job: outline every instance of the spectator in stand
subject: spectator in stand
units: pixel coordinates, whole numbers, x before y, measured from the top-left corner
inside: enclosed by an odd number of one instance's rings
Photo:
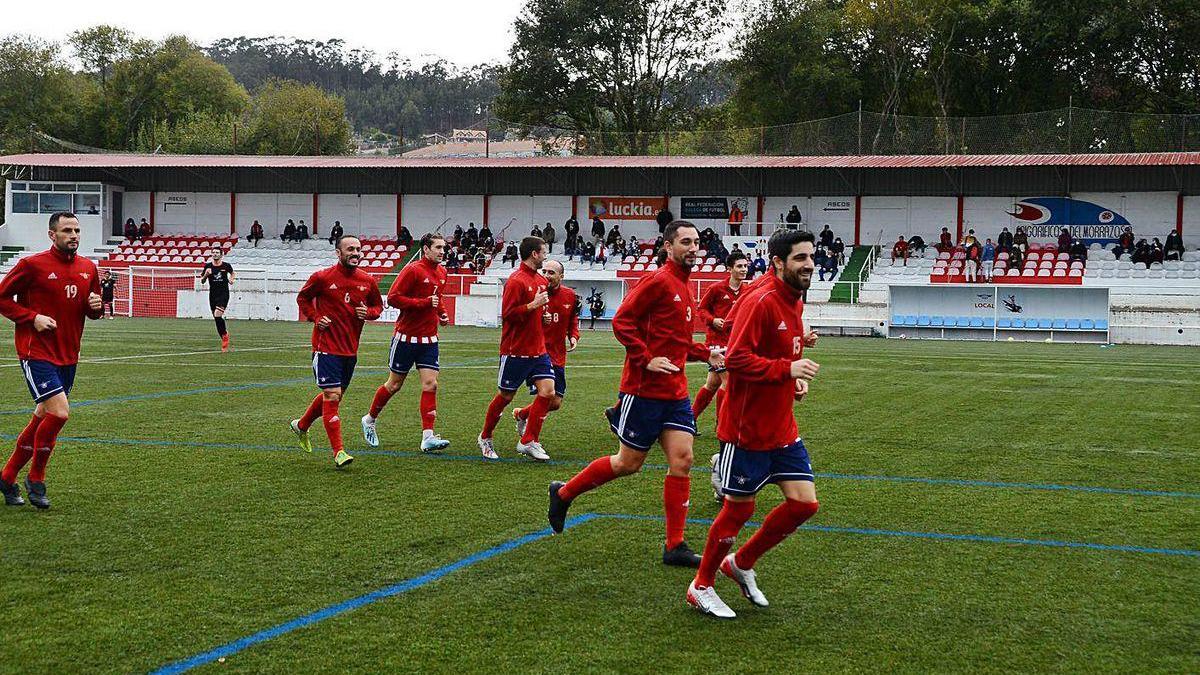
[[[953,248],[953,243],[952,238],[946,227],[943,227],[939,237],[939,243],[936,247],[939,252],[950,252]]]
[[[837,256],[830,253],[825,253],[824,260],[819,269],[819,279],[822,281],[826,280],[824,275],[828,274],[831,281],[836,280],[838,271]]]
[[[589,310],[591,323],[590,324],[590,329],[594,330],[596,320],[602,317],[605,309],[605,305],[602,294],[598,292],[593,288],[591,294],[588,299]]]
[[[468,249],[478,246],[479,240],[479,234],[478,230],[473,222],[470,222],[468,228],[463,236],[463,246]]]
[[[926,244],[923,238],[919,235],[911,236],[907,242],[910,253],[919,253],[923,255],[926,249]]]
[[[591,232],[593,243],[599,243],[604,240],[605,232],[605,224],[597,215],[593,217]]]
[[[575,255],[578,254],[578,233],[567,232],[564,244],[565,251],[568,256],[568,260],[572,260]]]
[[[795,230],[799,228],[802,222],[802,216],[797,205],[792,205],[792,206],[785,219],[789,229]]]
[[[819,272],[828,257],[828,254],[824,247],[818,246],[814,249],[813,259],[814,265]],[[735,254],[737,251],[735,247]]]
[[[973,245],[978,245],[978,240],[973,229],[969,229],[961,244],[964,249],[968,248]]]
[[[818,241],[819,239],[819,245],[827,249],[831,249],[834,238],[834,234],[827,223],[825,224],[822,230],[819,234]]]
[[[572,235],[579,235],[579,223],[576,217],[572,215],[565,221],[564,228],[564,235],[569,238]]]
[[[257,247],[259,243],[264,237],[264,231],[262,225],[256,220],[252,223],[248,239],[248,240],[252,242],[253,247]]]
[[[615,223],[609,231],[607,237],[604,241],[605,245],[610,248],[614,246],[616,241],[624,238],[619,229],[619,225]]]
[[[1013,235],[1009,231],[1007,227],[1003,227],[1001,232],[998,236],[997,247],[997,251],[1001,251],[1005,252],[1010,251],[1013,247]]]
[[[665,205],[656,215],[656,221],[660,234],[664,231],[667,225],[674,220],[674,215]]]
[[[1028,239],[1028,235],[1023,227],[1017,227],[1013,239],[1013,246],[1020,249],[1023,255],[1028,252],[1028,248],[1029,244]]]
[[[767,267],[766,261],[761,250],[759,250],[755,259],[751,264],[751,278],[754,278],[762,274],[765,274]]]
[[[547,254],[552,254],[554,244],[557,238],[557,235],[551,223],[547,222],[543,231],[542,237],[547,246]]]
[[[452,245],[448,245],[445,257],[447,270],[451,273],[458,273],[462,263],[460,254],[458,249]]]
[[[1135,237],[1131,227],[1127,226],[1118,239],[1118,244],[1113,250],[1115,257],[1118,259],[1124,254],[1132,255],[1135,248]]]
[[[1008,265],[1009,269],[1021,269],[1023,262],[1024,255],[1020,247],[1014,246],[1009,252],[1009,256]]]
[[[991,283],[993,280],[994,264],[996,255],[996,246],[989,237],[983,245],[981,254],[983,277],[986,282]]]
[[[845,266],[845,245],[840,237],[836,237],[830,247],[831,252],[837,259],[839,266]]]
[[[972,235],[965,239],[966,247],[965,281],[968,283],[977,282],[982,253],[978,240]]]
[[[457,246],[462,246],[463,244],[464,232],[461,225],[456,224],[453,234],[452,243]]]
[[[541,238],[543,238],[543,231],[538,225],[534,224],[530,232],[530,236]]]
[[[510,268],[515,268],[515,265],[519,258],[519,253],[515,242],[510,241],[505,251],[502,262],[510,262]]]
[[[145,240],[153,236],[153,228],[149,222],[144,218],[142,218],[138,229],[138,235],[140,239]]]
[[[608,260],[608,249],[606,244],[603,243],[596,247],[594,262],[600,264],[603,270]],[[619,237],[617,241],[621,241]]]
[[[718,259],[719,260],[723,260],[729,258],[729,253],[719,237],[713,240],[709,248],[706,249],[709,255]]]
[[[473,269],[475,274],[482,275],[486,269],[489,256],[482,248],[477,248],[473,260]]]
[[[293,221],[289,219],[280,236],[282,242],[296,241],[296,226]]]
[[[591,266],[595,259],[596,249],[596,245],[589,241],[585,241],[581,246],[580,251],[581,263],[586,262]]]
[[[640,244],[635,236],[631,235],[628,240],[626,251],[627,251],[627,254],[633,255],[637,255],[640,250]]]
[[[1060,252],[1066,252],[1071,248],[1072,242],[1072,237],[1069,228],[1062,228],[1057,239],[1057,250]]]
[[[1150,260],[1151,264],[1164,262],[1165,256],[1165,251],[1161,241],[1157,238],[1153,238],[1150,248]]]
[[[302,218],[296,228],[295,236],[296,240],[301,242],[310,238],[310,235],[308,227]]]
[[[903,265],[907,267],[907,261],[909,254],[909,246],[903,236],[904,235],[899,235],[897,240],[892,249],[892,260],[903,260]]]
[[[491,231],[489,226],[485,223],[478,231],[478,238],[481,243],[486,237],[491,237],[494,241],[494,236]]]
[[[496,243],[491,232],[485,227],[480,230],[480,239],[479,246],[490,256],[496,252]]]
[[[1137,242],[1131,255],[1131,260],[1133,264],[1143,264],[1148,268],[1151,263],[1150,246],[1144,238]]]
[[[332,246],[343,234],[344,232],[339,220],[335,222],[334,226],[330,229],[328,241]]]
[[[397,244],[408,249],[412,248],[414,239],[407,227],[402,225],[397,236]]]
[[[128,218],[124,225],[123,232],[125,238],[131,243],[138,239],[138,228],[133,219],[132,218]]]
[[[1071,260],[1076,260],[1087,261],[1087,248],[1082,239],[1075,239],[1073,244],[1069,247],[1069,256]]]
[[[1185,251],[1185,248],[1180,233],[1173,229],[1166,235],[1165,250],[1164,256],[1166,260],[1181,260]]]
[[[729,232],[730,236],[741,236],[741,225],[745,218],[745,214],[741,210],[739,204],[735,202],[729,214],[728,222]]]

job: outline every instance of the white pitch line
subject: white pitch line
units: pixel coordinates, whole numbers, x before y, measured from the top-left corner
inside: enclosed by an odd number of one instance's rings
[[[107,363],[122,361],[146,359],[165,357],[171,357],[223,353],[218,349],[209,350],[167,353],[158,353],[111,357],[104,357],[88,359],[81,359],[79,363],[84,364]],[[308,343],[298,345],[290,345],[239,349],[240,352],[251,352],[274,351],[286,349],[295,349],[308,346]],[[0,368],[20,367],[20,363],[7,363],[0,364]],[[228,365],[217,363],[209,363],[208,367]]]

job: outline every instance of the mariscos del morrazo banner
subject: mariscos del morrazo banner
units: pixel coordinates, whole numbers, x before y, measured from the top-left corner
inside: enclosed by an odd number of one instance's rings
[[[655,220],[657,213],[667,206],[665,198],[659,197],[590,197],[588,203],[590,217],[609,218],[619,220]]]

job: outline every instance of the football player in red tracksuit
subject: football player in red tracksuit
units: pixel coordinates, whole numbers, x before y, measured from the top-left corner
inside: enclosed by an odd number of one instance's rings
[[[25,503],[16,484],[18,472],[32,460],[25,484],[30,503],[43,510],[50,507],[45,484],[45,472],[59,432],[67,422],[69,411],[68,397],[76,372],[85,317],[99,320],[103,310],[98,271],[93,262],[77,254],[80,238],[80,223],[72,213],[58,212],[49,218],[49,237],[53,245],[49,250],[21,259],[0,283],[0,313],[15,323],[15,345],[26,384],[35,402],[33,417],[17,437],[14,451],[0,473],[0,489],[8,506],[19,506]]]
[[[497,393],[489,405],[478,441],[482,456],[487,459],[499,459],[494,449],[492,437],[495,428],[518,388],[525,384],[536,389],[536,398],[529,407],[524,431],[516,446],[516,451],[538,461],[546,461],[550,458],[539,442],[540,433],[554,396],[554,370],[547,350],[543,332],[544,308],[549,302],[546,278],[538,273],[547,257],[544,241],[537,237],[525,237],[519,247],[521,263],[505,283],[502,299],[502,329]]]
[[[688,279],[699,249],[698,229],[688,221],[674,221],[664,229],[664,246],[669,258],[662,268],[644,277],[622,302],[613,320],[613,331],[627,351],[619,393],[619,405],[605,414],[620,442],[617,454],[600,457],[566,483],[555,481],[550,484],[548,518],[554,532],[562,532],[570,503],[580,495],[616,478],[640,471],[650,447],[657,441],[666,453],[669,466],[663,489],[666,537],[663,553],[664,564],[696,567],[701,558],[686,545],[684,535],[689,500],[695,426],[684,368],[687,361],[706,361],[715,366],[723,365],[722,355],[691,339],[696,307]]]
[[[423,452],[437,454],[450,444],[434,433],[439,370],[438,326],[450,323],[442,297],[448,272],[441,266],[446,242],[441,234],[425,234],[421,240],[421,257],[405,266],[393,283],[387,297],[388,304],[400,311],[390,349],[388,380],[377,389],[369,412],[361,420],[365,442],[372,447],[379,447],[376,420],[391,397],[399,391],[413,365],[417,369],[421,385],[420,410],[423,432],[420,448]]]
[[[547,260],[542,266],[542,274],[546,277],[549,302],[544,309],[543,328],[546,347],[555,373],[554,396],[548,409],[550,413],[561,408],[566,391],[565,367],[568,353],[576,349],[580,337],[579,322],[582,307],[575,290],[562,284],[564,269],[561,263],[555,260]],[[523,435],[531,406],[514,409],[518,434]],[[536,390],[531,386],[531,394],[536,395]]]
[[[313,273],[299,292],[297,302],[302,316],[315,324],[312,335],[313,367],[320,393],[312,401],[302,417],[291,421],[291,429],[298,436],[302,449],[313,452],[307,430],[321,417],[331,445],[335,466],[341,468],[353,461],[353,457],[344,450],[340,424],[339,407],[343,393],[350,383],[356,363],[361,332],[365,321],[377,319],[382,313],[382,299],[376,280],[358,268],[362,256],[360,239],[352,236],[345,236],[337,240],[335,252],[339,261],[334,265]]]
[[[765,608],[769,603],[757,586],[754,566],[760,557],[794,531],[818,511],[813,472],[806,449],[798,433],[793,407],[809,390],[809,381],[818,373],[819,365],[802,356],[808,338],[804,330],[802,293],[809,287],[814,266],[814,236],[809,232],[782,230],[771,237],[768,248],[772,269],[766,280],[741,299],[727,352],[728,383],[724,411],[718,423],[723,504],[709,531],[701,564],[686,593],[687,602],[702,612],[723,619],[737,616],[712,588],[717,570],[735,582],[751,604]],[[756,494],[768,483],[778,484],[786,500],[772,510],[752,537],[733,554],[728,554],[740,530],[753,514]]]
[[[749,271],[749,261],[742,252],[734,252],[728,258],[725,265],[729,270],[729,276],[726,281],[709,287],[698,304],[698,312],[706,327],[706,342],[709,347],[725,347],[730,333],[731,326],[728,320],[728,314],[742,291],[743,283]],[[710,367],[706,382],[697,392],[693,405],[693,411],[697,420],[715,396],[717,399],[719,412],[721,398],[725,395],[722,386],[726,379],[725,368]]]

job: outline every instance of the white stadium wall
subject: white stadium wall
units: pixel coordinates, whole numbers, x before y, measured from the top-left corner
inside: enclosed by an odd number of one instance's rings
[[[140,223],[143,218],[149,220],[150,216],[150,192],[125,191],[123,198],[123,203],[122,208],[125,219],[133,218],[136,223]]]
[[[780,222],[781,213],[784,217],[790,210],[792,205],[796,205],[802,216],[803,223],[815,232],[819,232],[825,224],[829,224],[831,229],[846,242],[852,241],[854,233],[855,207],[855,198],[851,196],[835,196],[831,197],[768,197],[764,199],[763,222],[770,223]],[[764,233],[771,230],[764,228]]]

